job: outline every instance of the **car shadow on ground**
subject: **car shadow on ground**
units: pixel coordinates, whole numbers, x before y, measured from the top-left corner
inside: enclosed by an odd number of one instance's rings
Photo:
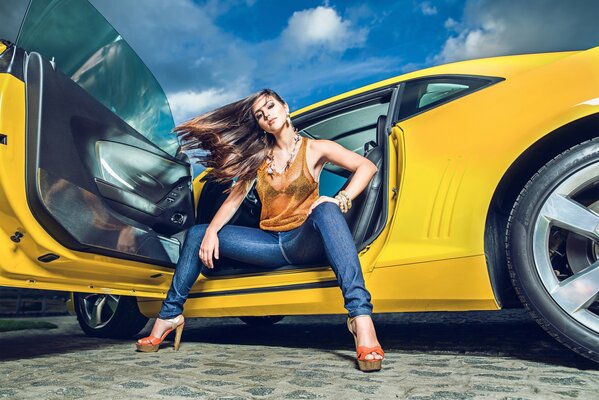
[[[599,370],[599,365],[577,354],[563,346],[544,332],[524,311],[489,312],[385,314],[375,316],[378,337],[387,354],[424,354],[434,356],[459,356],[502,357],[584,370]],[[346,351],[353,349],[353,339],[345,326],[345,317],[338,315],[328,316],[288,317],[276,324],[269,326],[249,326],[235,318],[188,318],[183,335],[183,344],[203,343],[229,345],[242,345],[289,348],[306,350],[315,349],[328,351],[345,360],[354,360]],[[70,329],[64,329],[14,334],[0,339],[0,360],[16,360],[63,354],[79,351],[117,348],[122,354],[122,345],[131,344],[132,353],[134,340],[103,339],[86,337],[72,322]],[[153,324],[151,320],[137,337],[148,335]]]
[[[468,313],[418,313],[389,318],[380,315],[375,318],[378,337],[386,353],[405,353],[439,355],[456,355],[504,357],[558,366],[589,370],[599,370],[599,365],[577,354],[560,344],[542,329],[523,311],[516,311],[512,317],[497,318],[495,313],[482,312]],[[337,351],[354,348],[353,336],[346,330],[344,317],[336,316],[311,317],[309,324],[301,317],[288,317],[280,323],[266,327],[248,326],[233,318],[225,325],[215,326],[202,324],[202,319],[194,319],[184,333],[183,341],[215,344],[289,347],[297,349],[315,349],[335,351],[341,358],[354,359]]]
[[[121,344],[124,340],[90,338],[85,336],[83,332],[67,333],[54,330],[47,331],[23,331],[23,334],[18,336],[13,334],[9,337],[2,337],[7,335],[0,334],[0,362],[5,361],[23,360],[28,359],[66,354],[79,351],[93,350],[97,350],[108,345]]]

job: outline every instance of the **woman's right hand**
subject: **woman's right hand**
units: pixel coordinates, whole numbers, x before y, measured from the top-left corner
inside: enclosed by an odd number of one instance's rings
[[[205,266],[206,265],[210,269],[214,268],[213,259],[213,255],[215,259],[219,259],[219,242],[217,232],[209,228],[207,228],[199,250],[199,257]]]

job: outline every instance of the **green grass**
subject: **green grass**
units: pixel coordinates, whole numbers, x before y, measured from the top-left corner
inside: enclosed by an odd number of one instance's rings
[[[59,327],[54,324],[42,321],[35,321],[5,320],[0,320],[0,332],[5,332],[10,331],[30,329],[54,329]]]

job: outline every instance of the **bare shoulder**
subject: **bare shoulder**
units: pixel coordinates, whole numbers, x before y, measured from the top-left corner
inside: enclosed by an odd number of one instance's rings
[[[323,160],[328,162],[328,155],[335,152],[338,152],[344,148],[334,141],[323,139],[310,139],[307,144],[308,148],[307,149],[310,154],[310,158],[319,162]]]

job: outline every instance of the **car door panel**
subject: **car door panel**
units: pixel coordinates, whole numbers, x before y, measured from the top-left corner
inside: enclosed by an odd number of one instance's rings
[[[66,76],[54,70],[51,64],[36,53],[31,53],[27,60],[25,70],[27,105],[27,149],[26,182],[28,203],[32,212],[46,231],[67,248],[166,265],[172,265],[178,259],[178,243],[168,237],[192,225],[194,220],[193,199],[190,186],[190,172],[189,165],[174,158],[160,149],[92,97]]]

